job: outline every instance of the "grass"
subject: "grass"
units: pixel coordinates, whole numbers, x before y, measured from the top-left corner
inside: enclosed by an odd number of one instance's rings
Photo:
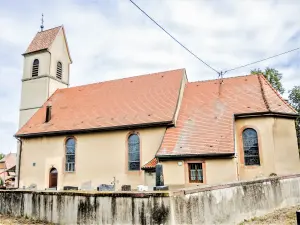
[[[30,225],[34,224],[37,225],[51,225],[51,223],[47,223],[42,221],[31,219],[26,216],[24,217],[14,217],[0,214],[0,225],[21,225],[25,224]]]
[[[274,212],[261,217],[255,217],[249,220],[245,220],[245,221],[239,224],[240,225],[292,225],[296,224],[296,211],[299,210],[300,210],[300,206],[295,206],[297,207],[286,208],[274,211]]]

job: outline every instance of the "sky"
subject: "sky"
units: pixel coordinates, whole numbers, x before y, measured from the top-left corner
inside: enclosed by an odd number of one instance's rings
[[[16,152],[16,139],[12,136],[17,132],[21,89],[21,81],[23,66],[23,59],[22,55],[39,29],[41,21],[41,14],[44,14],[44,25],[46,29],[64,24],[73,63],[70,70],[70,80],[71,86],[75,86],[108,80],[174,69],[181,68],[186,68],[189,81],[216,79],[218,75],[195,58],[170,38],[127,0],[57,0],[47,1],[32,0],[24,1],[20,0],[10,1],[0,0],[0,153]],[[214,0],[134,0],[137,4],[173,35],[198,56],[218,71],[229,69],[268,57],[300,46],[300,0],[287,0],[283,1],[275,0],[226,0],[222,1]],[[223,77],[237,76],[249,74],[252,69],[271,67],[276,69],[283,74],[282,82],[285,89],[289,90],[296,85],[300,85],[300,50],[280,57],[227,73]],[[288,96],[287,90],[283,97]]]

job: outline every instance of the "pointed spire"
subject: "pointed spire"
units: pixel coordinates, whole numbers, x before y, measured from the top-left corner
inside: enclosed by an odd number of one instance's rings
[[[41,24],[40,29],[41,27],[41,33],[43,31],[44,25],[44,18],[43,20],[44,15],[42,14]]]

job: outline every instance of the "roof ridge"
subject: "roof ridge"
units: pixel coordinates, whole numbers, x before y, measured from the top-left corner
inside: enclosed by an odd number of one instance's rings
[[[60,27],[63,27],[63,25],[59,25],[61,26],[58,26],[45,30],[37,32],[37,33],[41,33],[49,31]]]
[[[271,89],[272,89],[282,102],[295,112],[297,113],[297,109],[296,111],[288,102],[286,102],[278,92],[270,83],[264,76],[265,75],[260,74],[262,75],[258,75],[260,76],[264,79]]]
[[[53,43],[57,37],[60,30],[63,29],[63,26],[59,26],[55,28],[59,28],[56,34],[55,35],[55,36],[50,44],[47,49],[48,50],[52,47]],[[67,46],[67,50],[68,52],[68,48]],[[55,29],[54,27],[53,29]],[[51,30],[50,28],[49,30]]]
[[[116,79],[108,80],[92,83],[80,85],[66,88],[61,88],[60,90],[70,89],[83,87],[91,85],[101,84],[111,82],[123,80],[135,78],[146,76],[157,75],[155,74],[166,73],[176,71],[180,71],[180,70],[184,71],[185,69],[186,68],[182,68],[178,69],[164,71],[145,74],[135,75],[137,76],[125,77]]]
[[[228,79],[232,79],[244,77],[253,76],[256,74],[248,74],[246,75],[234,76],[230,77],[222,78],[223,80]],[[199,81],[187,82],[191,84],[192,83],[206,82],[215,81],[219,80],[221,78],[217,78],[215,79],[201,80]]]
[[[261,77],[260,79],[261,75],[257,74],[256,76],[257,76],[259,83],[260,87],[263,100],[268,111],[272,111],[270,109],[270,107],[267,100],[264,89],[262,84]]]

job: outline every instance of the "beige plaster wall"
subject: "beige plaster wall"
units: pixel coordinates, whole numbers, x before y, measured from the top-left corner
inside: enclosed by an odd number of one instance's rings
[[[216,184],[221,183],[232,182],[237,180],[237,168],[236,159],[233,158],[229,159],[198,159],[193,159],[182,160],[166,161],[162,161],[164,174],[165,184],[171,187],[171,189],[208,184]],[[203,163],[203,167],[204,183],[190,183],[189,178],[188,163]]]
[[[274,156],[276,164],[275,165],[276,173],[279,175],[284,175],[289,174],[300,173],[300,168],[299,153],[298,149],[296,133],[295,124],[294,120],[282,118],[274,118],[274,123],[273,128],[274,138],[275,154]]]
[[[161,162],[163,166],[164,179],[165,185],[176,188],[177,187],[184,187],[185,185],[185,173],[184,162],[183,160],[173,161],[161,161]]]
[[[56,76],[57,62],[61,61],[62,65],[62,79],[65,83],[69,83],[69,71],[70,59],[68,53],[64,34],[62,29],[61,28],[57,35],[49,50],[51,53],[51,63],[50,72],[51,76],[57,77]]]
[[[300,164],[295,131],[294,120],[281,118],[267,117],[255,117],[253,118],[249,118],[237,119],[235,124],[236,134],[235,132],[236,143],[236,147],[239,163],[239,176],[241,180],[247,180],[262,177],[267,177],[272,173],[279,175],[285,174],[298,173]],[[243,154],[242,131],[246,128],[252,128],[256,130],[258,135],[260,160],[261,164],[260,166],[246,166],[243,162]]]
[[[48,97],[48,79],[50,78],[44,77],[41,78],[24,81],[22,84],[21,99],[20,110],[24,109],[40,107],[42,106]]]
[[[39,108],[33,108],[35,109],[22,110],[20,111],[19,116],[19,128],[20,128],[27,123],[28,120],[36,113]]]
[[[23,73],[23,79],[30,78],[32,77],[32,71],[33,61],[36,59],[40,60],[39,61],[39,70],[38,75],[40,76],[45,75],[49,75],[50,73],[50,64],[51,56],[49,52],[45,51],[44,52],[40,52],[32,54],[28,54],[24,56]]]
[[[231,158],[233,159],[209,159],[205,161],[206,165],[206,183],[209,184],[217,184],[231,182],[237,181],[237,163],[235,158]]]
[[[58,89],[60,89],[67,88],[67,85],[58,81],[53,79],[49,79],[49,97]]]
[[[58,186],[60,189],[64,186],[72,185],[80,187],[83,182],[91,181],[93,188],[101,184],[110,184],[115,176],[117,181],[116,187],[117,191],[124,184],[131,184],[134,189],[137,185],[144,184],[144,171],[130,172],[127,168],[127,139],[129,131],[116,131],[87,134],[74,135],[77,140],[76,145],[76,172],[64,172],[64,156],[65,152],[64,143],[66,136],[48,137],[28,139],[24,139],[21,160],[21,164],[20,187],[27,187],[31,184],[36,184],[39,189],[44,189],[48,187],[48,174],[52,166],[57,168],[58,172]],[[152,159],[160,145],[166,128],[148,128],[136,130],[140,136],[141,146],[141,165]],[[32,163],[36,163],[35,167]]]

